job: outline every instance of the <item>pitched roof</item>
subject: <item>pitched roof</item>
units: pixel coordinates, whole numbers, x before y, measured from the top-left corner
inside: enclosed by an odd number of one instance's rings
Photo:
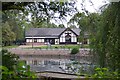
[[[25,36],[28,37],[34,36],[35,37],[43,37],[52,36],[57,37],[65,30],[67,29],[65,28],[31,28],[25,32]],[[72,29],[71,30],[77,34],[78,36],[80,32],[80,29],[76,28]]]

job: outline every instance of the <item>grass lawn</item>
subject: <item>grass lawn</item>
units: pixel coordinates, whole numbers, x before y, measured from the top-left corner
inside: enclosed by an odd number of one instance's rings
[[[12,45],[10,46],[6,46],[2,47],[3,49],[14,48],[18,47],[18,45]]]
[[[80,45],[51,45],[50,48],[52,49],[62,49],[60,48],[65,49],[69,49],[76,48],[80,48]],[[43,46],[33,47],[35,49],[45,49],[49,48],[47,45],[41,45]],[[89,45],[83,45],[82,48],[89,48]]]

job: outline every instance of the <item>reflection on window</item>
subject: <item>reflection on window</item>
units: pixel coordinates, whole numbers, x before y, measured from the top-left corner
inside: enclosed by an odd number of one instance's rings
[[[34,60],[33,63],[33,65],[37,65],[37,60]]]

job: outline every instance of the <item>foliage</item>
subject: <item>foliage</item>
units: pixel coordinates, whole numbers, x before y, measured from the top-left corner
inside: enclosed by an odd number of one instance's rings
[[[4,49],[1,51],[2,55],[2,65],[7,67],[9,70],[13,70],[13,65],[16,65],[18,61],[18,59],[19,57],[14,54],[10,53],[12,52],[7,52],[9,51]]]
[[[0,70],[2,70],[2,79],[4,80],[8,80],[8,79],[12,80],[16,78],[35,78],[36,76],[34,75],[36,74],[30,71],[30,66],[26,65],[25,62],[21,61],[18,61],[18,56],[16,56],[16,55],[11,53],[6,50],[2,50],[1,53],[2,51],[2,66],[0,66]]]
[[[84,38],[87,38],[92,39],[95,35],[97,32],[96,32],[98,28],[99,26],[100,28],[100,24],[101,16],[97,13],[90,13],[86,15],[85,13],[81,13],[79,12],[77,13],[72,17],[68,23],[68,24],[73,25],[76,23],[79,27],[81,29],[80,33],[81,35],[79,37],[79,42],[84,42]]]
[[[1,40],[5,43],[2,44],[5,46],[9,46],[10,45],[14,43],[12,42],[23,41],[24,37],[24,32],[22,23],[23,24],[24,24],[25,27],[26,25],[24,20],[20,21],[22,19],[20,18],[18,16],[18,11],[14,10],[16,11],[11,10],[9,11],[3,11],[2,14],[3,15],[2,20],[3,24],[2,25],[2,30],[3,28],[2,33],[5,33],[3,34],[1,35],[4,36],[3,40]],[[6,44],[8,43],[4,44],[6,43],[3,41],[7,40],[8,35],[7,34],[5,34],[6,29],[5,28],[9,29],[9,32],[7,33],[11,33],[11,32],[15,35],[9,34],[9,35],[14,36],[13,38],[11,37],[9,38],[15,39],[10,42],[11,44]],[[17,19],[19,18],[19,20]],[[9,39],[8,40],[9,42]]]
[[[77,54],[79,52],[79,48],[74,48],[71,50],[71,54]]]
[[[36,77],[35,73],[30,71],[30,67],[25,65],[26,64],[22,64],[22,62],[18,62],[20,63],[16,65],[18,66],[13,66],[15,67],[14,70],[10,70],[6,67],[4,66],[0,66],[0,70],[2,70],[2,74],[1,72],[2,76],[2,80],[9,80],[7,79],[12,80],[18,78],[18,79],[21,78],[36,78]]]
[[[65,28],[64,24],[61,24],[57,26],[60,28]]]
[[[102,80],[105,79],[106,80],[107,78],[111,80],[111,79],[115,80],[113,79],[119,79],[118,74],[119,76],[118,72],[113,72],[111,71],[107,68],[97,68],[96,67],[95,72],[91,77],[92,78],[98,78]]]
[[[85,40],[82,38],[86,37],[84,35],[85,32],[88,32],[90,40],[90,44],[91,44],[90,46],[92,50],[93,56],[95,57],[94,59],[100,66],[101,67],[108,67],[112,70],[114,71],[116,70],[120,72],[120,57],[119,59],[120,55],[119,53],[120,51],[120,32],[119,34],[120,26],[119,28],[120,24],[120,14],[119,16],[120,12],[120,2],[116,3],[113,2],[109,4],[100,14],[96,13],[91,13],[93,14],[87,13],[87,15],[83,13],[75,13],[77,14],[72,17],[74,18],[71,18],[69,23],[73,23],[74,25],[75,21],[79,26],[80,27],[82,36],[80,36],[79,40]]]
[[[115,71],[116,70],[120,71],[120,57],[119,59],[120,55],[119,53],[120,51],[120,36],[119,32],[120,28],[119,25],[120,27],[119,21],[120,23],[120,2],[116,3],[112,3],[106,8],[105,8],[103,12],[100,13],[102,14],[94,13],[90,13],[92,14],[88,13],[87,15],[83,13],[75,13],[77,14],[72,17],[74,18],[71,18],[69,23],[73,23],[73,25],[75,21],[79,26],[81,30],[81,34],[82,34],[79,39],[81,40],[79,41],[84,40],[85,35],[84,34],[86,31],[89,35],[90,41],[90,46],[93,51],[93,53],[92,51],[94,58],[95,56],[95,61],[102,67],[109,67],[113,70]]]
[[[76,1],[75,3],[75,0],[71,1],[58,1],[52,2],[54,1],[45,0],[47,1],[39,2],[14,2],[8,3],[4,2],[2,3],[3,11],[10,10],[14,10],[19,9],[17,10],[24,12],[22,13],[26,15],[26,16],[31,15],[31,19],[32,19],[30,22],[34,23],[39,25],[40,24],[43,22],[49,22],[51,18],[52,19],[53,19],[57,22],[58,20],[58,22],[65,18],[67,15],[72,15],[74,11],[75,13],[77,10],[76,6],[75,5]],[[55,15],[58,14],[58,16]],[[23,15],[21,16],[25,17]]]
[[[76,11],[75,2],[75,0],[67,2],[68,1],[64,2],[58,2],[60,1],[51,2],[53,1],[50,2],[46,0],[47,1],[32,3],[34,4],[28,4],[28,6],[26,6],[30,8],[26,8],[25,7],[26,11],[30,11],[28,12],[32,13],[32,18],[34,22],[35,20],[37,25],[38,24],[42,22],[43,21],[49,22],[52,18],[53,19],[57,22],[61,21],[63,18],[64,20],[67,15],[71,15],[73,14],[71,13]],[[58,14],[58,16],[55,15]]]
[[[94,42],[93,47],[95,54],[98,55],[98,63],[99,63],[101,67],[109,67],[113,70],[115,71],[116,70],[120,72],[120,57],[119,59],[120,55],[119,53],[120,51],[120,32],[119,34],[120,26],[119,28],[120,24],[120,14],[119,16],[120,12],[120,2],[116,3],[112,3],[102,12],[101,17],[102,15],[101,26],[98,30],[96,36],[93,41]]]
[[[2,80],[6,80],[10,78],[11,78],[11,76],[14,72],[13,71],[9,71],[9,69],[8,68],[4,66],[0,66],[0,70],[3,72],[1,72],[2,78]]]
[[[95,80],[119,80],[120,76],[119,78],[120,73],[119,75],[118,71],[112,71],[108,68],[100,68],[96,66],[96,67],[93,68],[92,66],[93,70],[91,74],[85,74],[87,73],[83,74],[85,73],[83,72],[81,67],[79,71],[77,74],[79,78],[78,79],[80,78],[80,75],[84,75],[86,79],[87,78],[89,80],[89,79],[92,80],[90,79]],[[90,69],[92,68],[88,68],[88,73],[90,73],[89,70]]]
[[[6,23],[2,25],[2,36],[3,36],[2,40],[3,46],[10,45],[12,41],[13,42],[15,39],[16,35],[14,33],[11,29],[8,23],[6,21]]]
[[[20,10],[24,10],[23,6],[25,6],[31,3],[31,2],[22,3],[18,2],[19,3],[11,2],[2,2],[2,6],[3,4],[2,8],[3,12],[5,10],[10,10],[15,9]]]
[[[41,28],[54,28],[58,26],[53,23],[47,22],[43,22],[38,24],[37,25],[36,23],[34,27]]]
[[[19,61],[17,65],[15,67],[14,65],[14,69],[16,72],[16,76],[13,77],[24,78],[35,78],[36,77],[34,72],[30,71],[30,66],[29,65],[25,65],[27,64],[23,61]]]

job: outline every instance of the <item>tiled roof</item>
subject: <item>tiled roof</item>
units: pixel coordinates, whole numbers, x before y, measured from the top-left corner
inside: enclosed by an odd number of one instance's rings
[[[31,28],[25,32],[25,36],[28,37],[34,36],[35,37],[45,37],[49,36],[53,37],[51,36],[57,37],[67,28]],[[80,32],[80,29],[76,28],[70,30],[74,31],[74,34],[75,32],[78,36]]]

